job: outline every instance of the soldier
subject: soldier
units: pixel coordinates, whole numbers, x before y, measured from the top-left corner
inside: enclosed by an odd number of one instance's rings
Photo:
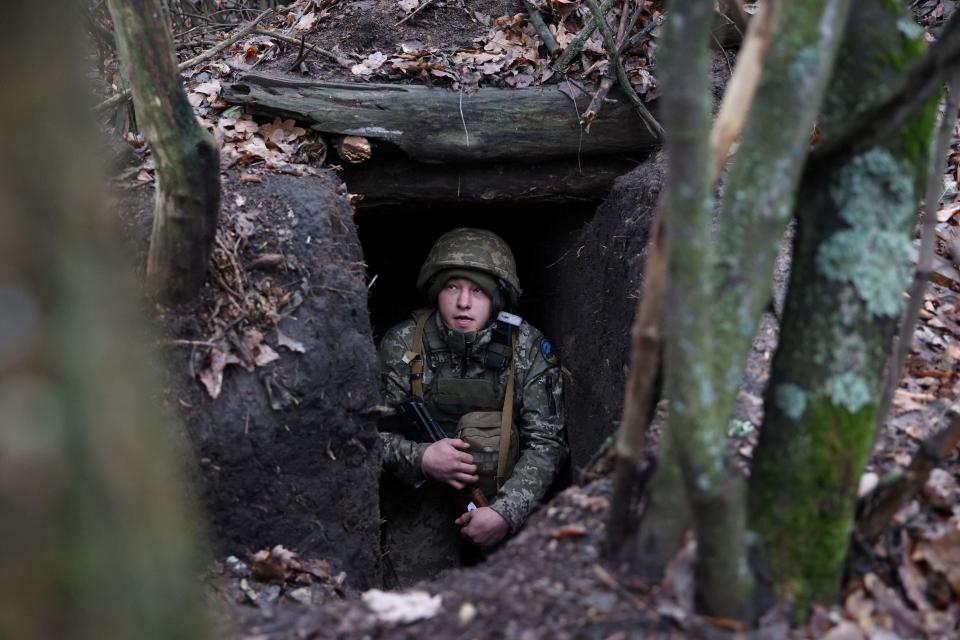
[[[416,286],[432,306],[386,332],[379,349],[385,403],[391,407],[418,396],[450,437],[431,444],[412,441],[395,432],[382,432],[384,477],[382,499],[387,583],[398,587],[435,576],[441,570],[457,566],[471,549],[492,547],[521,527],[556,477],[567,455],[563,426],[561,369],[550,342],[536,329],[510,312],[520,293],[514,258],[508,245],[496,234],[482,229],[458,228],[438,238],[420,271]],[[456,492],[475,483],[483,489],[491,505],[466,512]]]

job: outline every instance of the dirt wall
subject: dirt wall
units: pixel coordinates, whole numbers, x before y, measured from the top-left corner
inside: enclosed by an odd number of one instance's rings
[[[168,326],[181,348],[174,351],[170,368],[174,402],[185,419],[200,465],[201,495],[207,511],[217,553],[238,555],[280,543],[304,556],[324,558],[359,588],[380,585],[378,484],[380,459],[375,417],[369,410],[379,403],[378,369],[367,311],[367,298],[361,250],[344,190],[337,178],[265,175],[261,184],[242,185],[234,174],[225,180],[222,228],[253,234],[243,240],[235,275],[231,266],[209,278],[215,284],[198,312],[173,319]],[[212,351],[201,343],[211,340],[212,325],[228,337],[244,332],[245,320],[210,322],[241,295],[249,317],[259,317],[264,343],[279,357],[248,372],[238,363],[224,368],[221,394],[215,400],[197,378],[210,370]],[[215,339],[216,348],[243,360],[243,354],[230,350],[237,340]],[[234,234],[219,246],[221,251],[233,246]]]
[[[565,408],[574,480],[606,438],[615,432],[620,418],[630,352],[630,332],[635,315],[645,262],[650,229],[663,178],[663,170],[659,153],[617,180],[608,197],[598,209],[594,219],[586,224],[561,264],[560,308],[561,312],[561,356],[572,377],[565,388]]]

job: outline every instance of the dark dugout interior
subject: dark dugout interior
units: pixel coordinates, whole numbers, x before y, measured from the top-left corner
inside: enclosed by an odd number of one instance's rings
[[[407,205],[359,209],[355,218],[367,268],[369,288],[369,310],[376,343],[390,327],[410,317],[413,310],[431,305],[416,291],[415,284],[421,266],[435,240],[446,231],[462,226],[488,229],[501,236],[510,246],[516,259],[519,279],[523,290],[516,313],[538,328],[554,342],[558,342],[560,326],[559,290],[562,285],[560,263],[575,241],[583,225],[590,220],[596,210],[597,202],[506,205],[502,204],[459,204]]]
[[[555,344],[565,370],[564,399],[568,442],[571,450],[570,469],[564,480],[577,482],[619,423],[630,352],[630,332],[643,278],[650,229],[663,177],[659,156],[651,156],[617,178],[601,200],[567,198],[563,201],[511,204],[508,200],[420,204],[412,202],[359,208],[354,216],[370,282],[368,306],[375,342],[393,325],[410,317],[411,312],[428,304],[414,289],[418,272],[433,242],[446,231],[463,225],[484,228],[499,234],[513,249],[523,292],[517,313],[541,330]]]

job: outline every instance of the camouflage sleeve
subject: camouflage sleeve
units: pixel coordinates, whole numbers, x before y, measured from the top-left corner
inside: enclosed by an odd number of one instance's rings
[[[513,534],[519,529],[547,491],[566,460],[568,450],[565,441],[562,396],[562,377],[559,363],[549,350],[541,350],[542,335],[537,334],[522,355],[530,365],[522,381],[521,395],[517,402],[520,445],[520,457],[510,477],[501,488],[491,506],[499,514],[506,520]]]
[[[379,358],[381,366],[381,389],[385,404],[394,408],[411,397],[409,378],[409,365],[403,361],[403,357],[408,348],[407,341],[412,339],[412,322],[407,322],[393,328],[383,337],[379,349]],[[399,433],[381,432],[383,468],[407,484],[416,485],[426,479],[421,466],[424,451],[429,445],[425,443],[417,443],[402,437]]]

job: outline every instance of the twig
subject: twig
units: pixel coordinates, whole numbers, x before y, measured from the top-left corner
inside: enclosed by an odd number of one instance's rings
[[[336,53],[311,44],[306,44],[305,47],[308,51],[312,51],[324,56],[336,62],[342,66],[349,69],[355,63],[350,59]],[[289,44],[300,45],[300,40],[290,36],[271,30],[256,28],[253,33],[270,37]]]
[[[267,9],[252,21],[241,28],[230,37],[203,53],[178,65],[177,70],[181,72],[200,63],[210,59],[220,52],[255,30],[258,23],[271,13],[273,9]],[[128,89],[102,102],[95,107],[95,111],[99,112],[114,105],[124,102],[131,97],[131,90]]]
[[[547,27],[539,10],[531,0],[523,0],[526,9],[528,14],[528,20],[538,34],[551,55],[556,54],[559,50],[559,46],[556,40]]]
[[[661,351],[661,333],[667,273],[667,255],[665,243],[665,224],[663,211],[658,208],[650,242],[650,253],[643,293],[638,305],[636,318],[633,325],[630,367],[625,391],[623,415],[616,443],[616,458],[613,485],[614,491],[611,503],[608,528],[607,547],[611,553],[623,546],[629,531],[629,515],[634,493],[638,488],[636,480],[637,468],[644,451],[644,442],[656,403],[656,383]]]
[[[292,72],[296,70],[299,66],[305,59],[307,55],[307,51],[305,47],[305,40],[306,34],[302,34],[300,42],[300,48],[297,56],[295,60],[288,69],[288,72]]]
[[[635,27],[645,9],[643,3],[639,3],[630,18],[630,19],[625,28],[623,28],[623,23],[621,23],[621,28],[618,32],[617,37],[617,42],[618,48],[623,54],[625,51],[624,45],[628,41],[628,37]]]
[[[400,25],[417,15],[427,7],[433,3],[433,0],[425,0],[412,12],[403,18],[394,25],[395,27]]]
[[[581,126],[585,125],[585,131],[589,133],[590,125],[597,117],[609,91],[613,84],[615,71],[614,66],[608,65],[605,75],[592,99],[588,108],[581,117],[580,122]],[[617,37],[617,48],[621,51],[627,36],[633,29],[643,11],[643,7],[641,4],[633,13],[627,25],[622,18]],[[626,18],[626,3],[622,17]]]
[[[623,90],[637,111],[649,131],[657,141],[662,141],[664,136],[664,129],[645,106],[631,85],[621,62],[619,51],[609,26],[606,22],[601,7],[597,5],[596,0],[583,0],[598,21],[611,62],[615,67],[617,77]]]
[[[593,33],[600,25],[601,21],[605,23],[605,15],[618,0],[605,0],[603,4],[600,8],[601,17],[599,18],[595,15],[580,31],[574,39],[566,48],[563,53],[553,66],[554,71],[560,72],[566,68],[581,51],[586,42]]]
[[[620,20],[616,37],[616,40],[619,46],[622,42],[625,32],[628,13],[629,0],[622,0]]]
[[[612,67],[608,67],[606,75],[604,76],[587,109],[583,113],[580,118],[580,125],[584,126],[588,134],[590,126],[597,116],[602,105],[606,99],[607,94],[614,83],[615,79],[612,74]]]
[[[960,107],[960,75],[954,74],[948,85],[946,103],[928,170],[919,254],[907,308],[904,313],[889,360],[887,374],[877,413],[876,423],[879,428],[884,424],[910,350],[914,331],[922,306],[928,281],[931,276],[935,252],[937,211],[943,184],[943,164],[948,152],[957,118],[957,112]]]
[[[718,176],[727,160],[731,146],[741,133],[761,76],[764,61],[777,28],[778,18],[782,5],[781,0],[768,0],[761,8],[748,27],[734,73],[725,93],[718,115],[711,131],[710,141],[714,157],[713,176]]]
[[[620,47],[623,53],[627,53],[640,44],[655,30],[661,26],[666,20],[667,14],[663,13],[649,23],[641,30],[629,38],[624,46]]]
[[[595,564],[593,568],[595,576],[603,583],[618,593],[623,598],[638,610],[645,611],[650,608],[643,600],[633,593],[612,576],[608,571],[599,564]]]
[[[960,415],[954,407],[945,414],[948,425],[921,445],[905,472],[895,476],[889,476],[880,481],[876,489],[861,500],[858,510],[859,514],[856,526],[856,535],[860,541],[868,543],[881,534],[897,511],[925,485],[931,471],[952,453],[960,441]]]

